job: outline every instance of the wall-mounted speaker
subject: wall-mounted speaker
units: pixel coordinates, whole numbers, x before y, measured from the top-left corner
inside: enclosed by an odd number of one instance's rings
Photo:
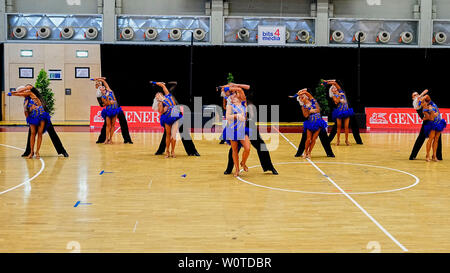
[[[121,38],[125,40],[130,40],[134,38],[134,32],[133,28],[129,27],[126,27],[122,29],[121,34]]]
[[[388,43],[390,41],[390,37],[391,37],[389,32],[386,31],[382,31],[378,33],[377,37],[376,42],[383,43]]]
[[[153,40],[157,38],[158,32],[156,28],[154,28],[150,27],[152,28],[147,28],[144,35],[145,35],[145,38],[149,40]]]
[[[236,38],[242,41],[246,41],[248,40],[250,36],[250,32],[245,28],[240,28],[242,29],[239,29],[236,36],[238,37]]]
[[[60,34],[60,38],[61,37],[64,39],[68,39],[72,38],[75,32],[73,28],[71,27],[65,27],[61,30]]]
[[[367,34],[363,31],[359,31],[355,33],[352,40],[354,42],[358,42],[358,40],[362,43],[364,43],[367,37]]]
[[[332,40],[335,42],[339,43],[343,41],[345,36],[343,32],[341,31],[337,30],[332,33]]]
[[[178,40],[182,37],[182,33],[180,29],[176,28],[172,28],[169,33],[169,38],[172,40]]]
[[[285,34],[285,40],[288,41],[289,39],[291,34],[289,30],[286,29]]]
[[[49,37],[50,37],[51,33],[51,29],[48,27],[40,27],[37,32],[37,36],[38,36],[43,39],[45,39]]]
[[[302,42],[307,42],[309,40],[310,36],[309,32],[307,30],[301,29],[303,30],[298,31],[296,35],[296,39]]]
[[[205,38],[206,34],[206,33],[203,29],[199,28],[198,28],[193,31],[194,40],[195,39],[199,41],[203,40]]]
[[[85,38],[90,39],[92,40],[97,38],[98,34],[98,32],[97,28],[93,27],[89,27],[85,32]]]
[[[408,44],[412,42],[414,38],[413,34],[411,32],[405,31],[406,32],[402,32],[400,36],[399,42],[403,43]]]
[[[21,26],[17,26],[13,28],[13,32],[12,33],[15,38],[20,39],[24,38],[27,34],[27,29],[25,27]]]
[[[438,44],[444,44],[447,40],[447,35],[443,32],[438,32],[436,33],[435,33],[433,41],[434,42]]]

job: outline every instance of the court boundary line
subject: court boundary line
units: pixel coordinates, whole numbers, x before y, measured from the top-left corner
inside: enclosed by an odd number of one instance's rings
[[[335,164],[360,166],[377,168],[390,170],[406,174],[412,177],[416,180],[413,184],[403,187],[395,189],[369,192],[355,192],[347,193],[350,195],[364,195],[375,194],[388,193],[400,191],[408,189],[413,187],[419,184],[420,180],[418,177],[412,174],[405,171],[400,170],[381,166],[365,164],[354,163],[340,162],[324,162],[320,161],[315,163],[320,164]],[[272,190],[284,191],[287,192],[308,194],[325,195],[342,195],[342,193],[317,192],[315,192],[289,189],[279,188],[262,185],[251,182],[246,180],[239,177],[242,182],[255,186],[265,188]],[[279,162],[272,165],[280,165],[301,164],[309,164],[309,162]],[[261,166],[262,165],[256,165],[248,167],[249,169],[254,168]]]
[[[406,252],[409,250],[406,248],[392,235],[375,219],[358,203],[347,193],[339,186],[327,175],[312,161],[310,159],[306,159],[317,170],[345,196],[358,208],[387,236],[404,251]],[[281,136],[297,151],[297,147],[282,133],[275,127],[272,127],[277,131],[278,131]]]
[[[45,168],[45,163],[41,156],[40,160],[41,164],[41,169],[32,177],[28,179],[22,183],[6,190],[1,192],[0,191],[0,195],[4,194],[22,186],[23,186],[28,183],[29,183],[36,178],[42,173]],[[0,143],[0,146],[2,146],[18,150],[23,151],[25,151],[25,149],[19,148],[14,146],[3,144]]]

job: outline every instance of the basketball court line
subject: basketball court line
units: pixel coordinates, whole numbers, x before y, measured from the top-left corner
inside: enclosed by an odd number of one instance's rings
[[[136,228],[138,224],[138,221],[136,221],[133,231],[133,234],[136,230]]]
[[[393,236],[377,221],[360,205],[346,192],[339,186],[327,175],[312,161],[309,159],[306,160],[318,171],[331,183],[344,195],[357,207],[386,235],[404,251],[406,252],[409,250],[406,248]],[[296,151],[297,147],[282,133],[275,127],[273,127]]]
[[[370,167],[384,169],[394,171],[408,175],[414,178],[415,182],[411,185],[400,188],[393,189],[389,190],[384,190],[368,192],[351,192],[347,194],[354,195],[358,195],[377,194],[395,192],[405,190],[413,187],[419,184],[420,180],[418,177],[410,173],[400,170],[381,166],[362,164],[357,163],[337,162],[328,162],[315,162],[318,164],[328,164],[349,165],[353,165],[357,166]],[[316,192],[296,190],[273,187],[256,184],[246,180],[240,177],[236,177],[241,181],[250,185],[254,186],[268,189],[296,193],[310,194],[327,195],[343,195],[335,189],[336,193],[324,192]],[[277,163],[272,164],[274,165],[302,164],[309,164],[309,162],[281,162]],[[249,169],[259,167],[262,165],[256,165],[248,167]]]
[[[6,190],[1,192],[0,191],[0,195],[4,194],[15,189],[20,187],[30,182],[40,175],[43,171],[45,168],[45,163],[41,156],[40,160],[41,164],[41,169],[32,177],[28,179],[22,183]],[[0,146],[2,146],[18,150],[22,151],[26,151],[24,149],[9,145],[4,144],[0,144]]]

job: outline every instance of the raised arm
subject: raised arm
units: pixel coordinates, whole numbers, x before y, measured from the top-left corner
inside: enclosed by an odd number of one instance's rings
[[[423,97],[424,96],[428,93],[428,89],[425,89],[419,96],[419,97]]]
[[[35,95],[31,92],[31,86],[27,86],[22,88],[21,88],[18,90],[10,92],[10,96],[20,96],[24,97],[33,96]]]
[[[233,87],[237,87],[241,88],[245,90],[249,90],[250,89],[250,85],[244,84],[229,83],[227,86]]]
[[[307,89],[305,88],[301,90],[297,93],[299,96],[304,94],[305,95],[311,100],[311,99],[315,99],[314,98],[308,91],[307,93]]]
[[[326,80],[323,82],[327,82],[326,83],[336,87],[338,90],[342,90],[340,86],[336,81],[337,80]]]
[[[99,81],[99,82],[103,83],[104,87],[105,85],[106,90],[111,91],[110,87],[109,86],[105,80],[107,78],[101,77],[97,78],[94,78],[95,81]]]
[[[155,84],[159,86],[163,89],[165,95],[169,95],[170,93],[166,86],[164,82],[156,82],[153,84]]]
[[[169,91],[171,94],[176,87],[177,85],[177,82],[176,81],[172,81],[167,83],[169,85],[170,85]]]

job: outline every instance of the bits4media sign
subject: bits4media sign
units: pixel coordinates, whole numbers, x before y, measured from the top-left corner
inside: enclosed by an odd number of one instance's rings
[[[285,26],[258,26],[258,45],[285,45],[286,43],[286,30]]]
[[[386,128],[409,129],[420,129],[422,124],[422,120],[417,113],[413,108],[365,108],[366,118],[366,125],[368,129],[379,128]],[[450,109],[446,108],[440,108],[441,116],[449,125],[450,122]]]

